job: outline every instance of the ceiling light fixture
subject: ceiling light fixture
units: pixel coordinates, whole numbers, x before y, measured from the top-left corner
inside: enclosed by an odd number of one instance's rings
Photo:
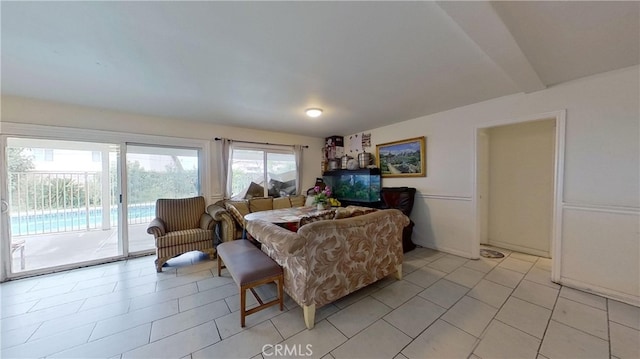
[[[322,114],[323,110],[319,108],[310,108],[305,111],[305,112],[308,117],[310,117],[314,118],[318,117]]]

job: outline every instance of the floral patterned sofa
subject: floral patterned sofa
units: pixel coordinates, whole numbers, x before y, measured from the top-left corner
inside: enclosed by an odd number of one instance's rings
[[[310,329],[314,326],[315,310],[348,294],[377,281],[391,274],[401,278],[403,257],[402,242],[403,228],[409,224],[409,218],[397,209],[386,209],[341,219],[321,220],[300,226],[297,232],[293,232],[271,223],[263,221],[248,221],[246,230],[262,244],[261,249],[283,267],[285,284],[284,288],[288,295],[303,308],[305,324]]]
[[[240,199],[236,200],[232,199],[219,201],[207,207],[207,212],[219,225],[217,229],[219,238],[223,242],[242,238],[245,226],[244,219],[244,215],[254,212],[275,209],[297,207],[304,206],[307,197],[301,194],[296,196],[282,197],[275,198],[271,197],[256,197],[248,199]]]

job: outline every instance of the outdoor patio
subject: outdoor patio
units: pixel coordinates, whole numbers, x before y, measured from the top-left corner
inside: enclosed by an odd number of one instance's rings
[[[110,230],[102,230],[78,231],[36,235],[14,236],[13,241],[25,240],[24,253],[19,248],[12,253],[12,269],[13,273],[29,271],[116,256],[118,255],[118,228],[113,226]],[[147,224],[130,224],[129,229],[129,242],[130,252],[134,252],[154,249],[154,241],[153,236],[146,233]],[[24,269],[21,269],[21,254],[24,255]]]

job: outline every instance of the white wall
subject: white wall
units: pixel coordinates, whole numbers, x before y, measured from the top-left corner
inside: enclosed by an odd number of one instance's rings
[[[561,282],[640,305],[640,119],[639,67],[635,66],[558,85],[534,93],[513,95],[365,131],[370,132],[373,152],[376,144],[394,141],[423,135],[427,137],[427,178],[384,178],[383,186],[415,186],[418,192],[412,218],[416,223],[413,239],[417,244],[473,258],[478,256],[473,249],[476,228],[473,207],[475,137],[477,128],[493,126],[497,122],[523,118],[531,119],[534,115],[566,109],[566,127],[563,199],[560,217],[561,263],[559,277]]]
[[[416,224],[413,240],[418,244],[469,257],[475,257],[473,242],[476,234],[473,200],[474,159],[476,127],[489,127],[499,121],[531,117],[538,114],[567,109],[563,201],[560,216],[561,235],[560,282],[640,305],[640,119],[639,67],[635,66],[558,85],[535,93],[513,95],[365,131],[371,133],[372,145],[424,135],[427,139],[427,178],[389,178],[383,180],[383,186],[415,186],[418,192],[412,217]],[[303,188],[310,187],[320,173],[319,164],[323,139],[160,118],[148,117],[12,97],[2,96],[2,121],[74,127],[209,140],[217,136],[246,140],[310,145],[304,155]],[[211,192],[215,198],[221,191],[214,174]],[[216,173],[217,165],[214,160],[212,174]],[[216,146],[211,147],[214,159]]]
[[[152,117],[50,102],[11,96],[2,96],[0,126],[5,122],[85,129],[113,131],[117,132],[139,134],[175,137],[199,140],[211,140],[210,167],[210,202],[217,201],[222,195],[222,187],[219,182],[218,171],[218,147],[214,137],[225,137],[238,140],[290,144],[309,145],[303,152],[303,161],[302,192],[313,186],[316,177],[321,176],[320,169],[321,153],[324,142],[324,138],[319,138],[225,126],[220,126],[206,123],[167,118]]]

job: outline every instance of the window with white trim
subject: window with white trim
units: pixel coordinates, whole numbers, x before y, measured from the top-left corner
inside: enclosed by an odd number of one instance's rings
[[[282,197],[296,194],[296,162],[293,150],[249,147],[234,147],[231,154],[230,175],[232,194],[232,198],[246,198],[267,196]]]

